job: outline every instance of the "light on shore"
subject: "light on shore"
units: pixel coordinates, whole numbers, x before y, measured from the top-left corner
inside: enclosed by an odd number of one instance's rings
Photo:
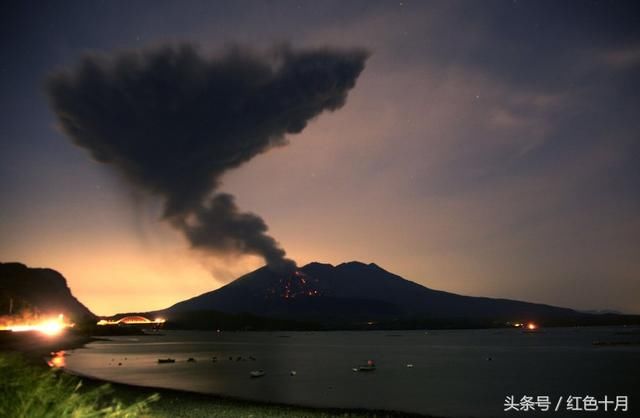
[[[63,314],[59,314],[57,317],[46,319],[42,321],[34,323],[21,323],[6,325],[3,329],[15,332],[37,331],[49,336],[55,336],[60,334],[65,328],[74,326],[74,324],[65,322]]]

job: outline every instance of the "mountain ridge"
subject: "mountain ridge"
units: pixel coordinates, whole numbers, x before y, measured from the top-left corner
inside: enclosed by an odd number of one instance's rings
[[[244,275],[220,288],[177,303],[163,310],[166,314],[203,310],[211,310],[232,314],[246,313],[256,315],[287,319],[353,322],[368,320],[406,320],[412,318],[451,319],[477,319],[501,321],[555,318],[576,318],[585,314],[572,309],[543,304],[500,298],[467,296],[429,288],[388,271],[376,264],[351,261],[333,265],[328,263],[312,262],[299,268],[290,275],[282,275],[263,267]]]
[[[33,268],[17,262],[0,263],[0,314],[5,315],[11,314],[34,315],[42,314],[51,315],[61,313],[78,321],[92,320],[97,317],[73,295],[64,276],[56,270],[49,268]]]

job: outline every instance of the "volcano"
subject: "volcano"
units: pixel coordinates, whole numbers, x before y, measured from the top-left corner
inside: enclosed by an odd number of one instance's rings
[[[246,314],[287,320],[314,321],[332,327],[344,328],[374,326],[409,328],[428,326],[457,327],[490,326],[503,325],[509,322],[535,321],[550,323],[574,324],[594,317],[571,309],[541,304],[513,300],[466,296],[428,288],[389,272],[375,264],[367,264],[354,261],[336,265],[313,262],[287,274],[278,273],[264,267],[247,274],[218,289],[178,303],[160,312],[168,317],[204,311],[215,311],[227,314]]]

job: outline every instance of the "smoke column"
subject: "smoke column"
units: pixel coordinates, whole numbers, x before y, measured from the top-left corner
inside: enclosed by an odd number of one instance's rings
[[[164,203],[163,218],[185,235],[193,247],[217,254],[249,254],[261,256],[271,268],[280,269],[295,266],[274,238],[267,234],[268,227],[262,218],[254,214],[240,211],[231,195],[217,191],[224,173],[245,163],[257,155],[287,143],[286,135],[300,133],[309,121],[324,111],[335,111],[344,105],[349,91],[364,68],[368,53],[362,50],[338,50],[328,49],[295,50],[287,46],[277,47],[262,55],[245,48],[234,47],[217,56],[204,56],[192,45],[182,44],[146,50],[86,56],[74,67],[51,74],[46,81],[46,91],[61,128],[74,144],[88,150],[94,159],[112,167],[138,188],[162,198]]]

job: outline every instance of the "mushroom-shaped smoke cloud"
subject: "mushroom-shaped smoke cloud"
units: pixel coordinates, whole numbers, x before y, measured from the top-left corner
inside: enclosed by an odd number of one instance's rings
[[[135,186],[159,196],[164,200],[164,218],[184,233],[193,247],[219,254],[250,254],[262,256],[270,267],[281,269],[294,266],[278,243],[267,233],[267,224],[258,215],[240,212],[231,195],[217,191],[224,173],[273,148],[288,143],[284,136],[301,132],[309,121],[326,110],[333,111],[342,107],[364,66],[368,54],[362,50],[337,50],[329,49],[295,50],[285,46],[275,48],[267,54],[258,54],[245,48],[234,47],[219,55],[208,58],[191,45],[185,44],[146,50],[87,56],[75,67],[54,73],[47,79],[46,90],[63,131],[77,145],[87,149],[96,160],[113,167]]]

